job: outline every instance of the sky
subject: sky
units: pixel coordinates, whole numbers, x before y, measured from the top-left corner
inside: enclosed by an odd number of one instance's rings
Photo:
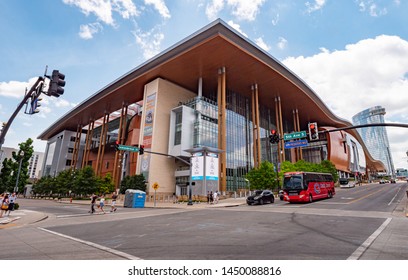
[[[10,127],[3,147],[14,147],[30,138],[34,139],[34,151],[44,152],[46,143],[37,139],[38,135],[75,106],[102,88],[151,58],[199,30],[219,17],[285,65],[309,85],[336,115],[351,122],[353,116],[363,110],[375,106],[382,106],[386,109],[385,122],[390,123],[408,123],[408,13],[408,1],[404,0],[250,0],[35,0],[0,0],[0,122],[7,122],[26,92],[38,77],[55,69],[66,75],[65,93],[59,98],[43,96],[39,114],[26,115],[23,108]],[[408,129],[387,127],[388,135],[395,168],[408,168]]]

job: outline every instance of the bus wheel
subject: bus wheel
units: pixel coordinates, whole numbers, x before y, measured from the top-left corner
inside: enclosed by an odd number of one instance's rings
[[[313,202],[313,198],[311,194],[310,193],[309,199],[309,203],[312,203]]]

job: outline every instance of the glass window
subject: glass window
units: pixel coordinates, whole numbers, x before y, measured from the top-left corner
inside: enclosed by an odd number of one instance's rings
[[[182,111],[178,111],[180,112],[176,112],[175,128],[175,132],[174,145],[179,145],[181,144],[182,128]]]

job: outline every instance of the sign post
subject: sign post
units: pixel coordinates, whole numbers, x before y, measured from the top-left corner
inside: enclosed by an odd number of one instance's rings
[[[118,150],[128,151],[133,152],[139,152],[139,147],[130,146],[124,145],[118,145]]]
[[[155,192],[154,193],[154,207],[156,207],[156,192],[159,187],[158,183],[156,182],[152,185],[152,189],[153,188]]]
[[[287,134],[284,134],[284,139],[285,141],[297,139],[306,138],[307,136],[307,135],[306,131],[298,131],[300,132],[295,132]]]

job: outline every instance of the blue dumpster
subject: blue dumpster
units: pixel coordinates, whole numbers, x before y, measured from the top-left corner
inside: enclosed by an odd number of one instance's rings
[[[142,191],[133,189],[128,189],[127,191],[126,189],[125,196],[124,207],[135,208],[144,208],[145,205],[146,193]]]

